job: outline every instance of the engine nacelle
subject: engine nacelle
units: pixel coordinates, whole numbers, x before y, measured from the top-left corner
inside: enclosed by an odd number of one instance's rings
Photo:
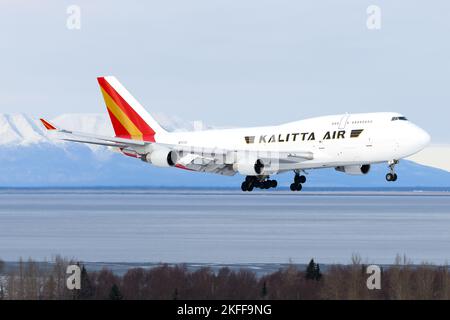
[[[250,176],[254,176],[263,174],[264,170],[264,163],[260,160],[259,159],[255,160],[242,159],[233,165],[233,169],[238,172],[242,175]]]
[[[145,156],[145,161],[150,163],[158,167],[171,167],[175,165],[178,160],[178,154],[174,151],[164,148],[160,148],[153,151]]]
[[[365,175],[369,173],[371,166],[369,165],[351,165],[349,166],[344,166],[336,167],[335,169],[338,171],[343,172],[350,175]]]

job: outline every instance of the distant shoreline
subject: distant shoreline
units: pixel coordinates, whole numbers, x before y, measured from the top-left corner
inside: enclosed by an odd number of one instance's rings
[[[299,270],[304,270],[308,266],[307,262],[301,263],[290,263],[286,262],[274,263],[219,263],[197,262],[111,262],[81,261],[74,259],[73,261],[78,262],[86,267],[88,271],[98,272],[105,268],[120,276],[124,275],[128,270],[133,269],[140,268],[148,270],[163,266],[167,266],[172,268],[177,267],[186,267],[187,271],[194,272],[204,268],[209,268],[212,272],[217,273],[223,268],[228,268],[233,271],[246,270],[254,272],[259,277],[291,267],[293,267]],[[394,262],[386,264],[375,264],[384,269],[402,266],[407,266],[413,269],[425,266],[432,268],[450,268],[447,264],[419,263],[406,263],[397,264]],[[18,271],[20,263],[19,261],[4,261],[4,274]],[[39,269],[49,271],[55,266],[55,261],[33,260]],[[332,268],[338,266],[351,266],[355,264],[350,261],[347,263],[321,263],[318,260],[322,271],[326,272]],[[374,264],[367,261],[360,261],[361,265],[369,265]],[[21,261],[25,264],[30,260],[24,259]]]
[[[216,194],[214,193],[239,194],[243,194],[240,189],[233,187],[156,187],[152,186],[144,187],[137,186],[133,187],[101,186],[47,186],[25,187],[18,187],[0,186],[0,193],[48,193],[52,192],[59,193],[64,193],[69,191],[76,192],[84,192],[89,191],[93,193],[114,193],[118,192],[133,193],[151,192],[162,193],[166,192],[195,193]],[[305,187],[302,192],[295,194],[299,195],[392,195],[450,195],[450,187],[363,187],[359,188],[349,187]],[[264,190],[253,193],[255,195],[269,195],[292,194],[288,187],[280,187],[275,190],[268,191]]]

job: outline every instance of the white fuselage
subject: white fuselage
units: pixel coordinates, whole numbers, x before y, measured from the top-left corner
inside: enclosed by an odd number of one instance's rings
[[[201,148],[212,148],[256,151],[260,152],[271,151],[283,152],[308,151],[314,153],[314,158],[310,160],[299,162],[296,169],[306,169],[380,163],[405,158],[422,150],[430,141],[429,134],[397,113],[365,113],[363,114],[350,114],[326,116],[297,121],[275,126],[212,130],[188,132],[173,132],[155,136],[157,142],[179,145],[197,146]]]
[[[270,175],[291,171],[295,171],[294,180],[290,187],[291,191],[300,191],[307,178],[301,172],[307,169],[314,169],[334,167],[337,171],[352,175],[366,175],[370,170],[371,164],[388,162],[390,171],[386,176],[388,182],[396,182],[398,177],[395,171],[395,167],[400,159],[410,156],[424,149],[430,141],[429,134],[399,114],[390,112],[379,113],[344,114],[319,117],[297,121],[275,126],[182,132],[169,132],[160,125],[114,76],[97,77],[97,79],[116,135],[112,137],[61,129],[41,118],[45,129],[63,134],[62,140],[111,147],[127,156],[139,159],[155,166],[165,168],[173,167],[186,170],[231,176],[238,173],[246,176],[241,185],[241,191],[251,191],[255,188],[265,189],[277,187],[277,181],[270,179]]]

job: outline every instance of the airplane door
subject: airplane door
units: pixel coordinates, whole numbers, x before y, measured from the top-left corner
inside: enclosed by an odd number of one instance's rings
[[[317,141],[317,147],[319,151],[326,152],[330,157],[334,157],[340,160],[345,154],[344,150],[346,147],[345,139],[339,138],[338,131],[345,131],[346,126],[348,122],[350,115],[346,114],[341,117],[339,124],[338,129],[334,128],[328,132],[330,138],[326,139],[322,139]]]
[[[346,126],[348,122],[348,120],[350,116],[349,114],[345,114],[341,119],[340,121],[339,128],[341,130],[345,129]]]
[[[346,135],[347,139],[342,142],[341,148],[340,159],[344,161],[356,161],[360,157],[360,153],[358,151],[360,141],[351,138],[350,134],[353,127],[349,125]],[[339,130],[345,130],[348,123],[350,123],[350,114],[345,114],[341,119],[339,126]]]

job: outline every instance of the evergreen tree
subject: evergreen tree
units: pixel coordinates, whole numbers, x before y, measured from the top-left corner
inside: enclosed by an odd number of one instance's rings
[[[114,283],[109,294],[109,299],[112,300],[122,300],[123,298],[123,297],[117,285],[115,284]]]
[[[313,260],[312,258],[308,265],[306,271],[306,276],[305,274],[306,279],[310,280],[314,280],[318,281],[321,279],[322,275],[320,271],[320,266],[314,262],[314,258]]]
[[[266,281],[264,281],[261,293],[262,297],[264,298],[266,297],[268,293],[267,288]]]
[[[88,274],[83,264],[81,271],[81,287],[78,293],[77,298],[81,300],[88,300],[93,298],[94,294],[94,289]]]
[[[178,300],[178,290],[176,287],[173,294],[173,300]]]
[[[321,273],[319,264],[316,264],[315,272],[313,273],[315,273],[314,276],[315,276],[314,279],[318,281],[322,278],[322,274]]]
[[[306,276],[305,274],[306,279],[310,280],[314,279],[315,269],[315,264],[314,259],[311,259],[306,269]]]

